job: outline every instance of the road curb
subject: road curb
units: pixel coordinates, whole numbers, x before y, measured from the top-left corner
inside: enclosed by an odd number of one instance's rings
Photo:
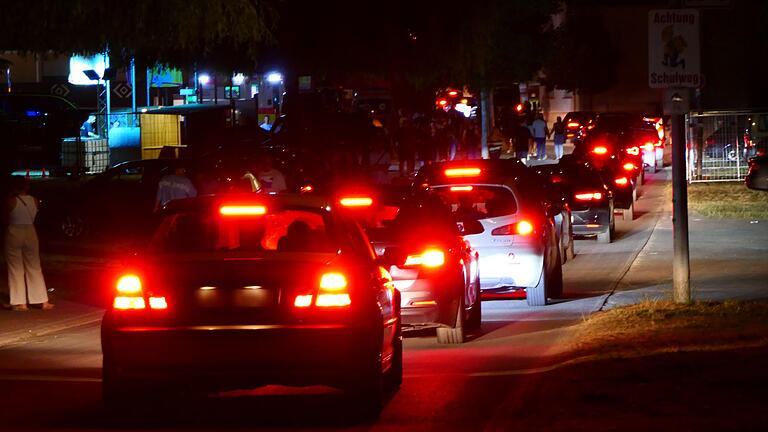
[[[0,335],[0,347],[4,347],[8,345],[37,337],[43,336],[81,326],[98,322],[102,319],[104,311],[93,311],[78,316],[60,320],[44,325],[29,329],[24,329],[10,332]]]

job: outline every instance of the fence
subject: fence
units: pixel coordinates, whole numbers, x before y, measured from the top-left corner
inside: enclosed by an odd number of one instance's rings
[[[759,154],[765,154],[768,147],[768,113],[760,113],[740,111],[712,111],[710,112],[692,113],[686,116],[687,168],[687,178],[689,182],[718,181],[734,181],[743,180],[748,170],[748,159]]]

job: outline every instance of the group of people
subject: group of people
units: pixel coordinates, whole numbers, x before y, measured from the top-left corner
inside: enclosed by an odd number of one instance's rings
[[[523,160],[527,159],[535,154],[535,158],[541,160],[547,159],[546,146],[547,140],[552,137],[554,141],[555,158],[560,159],[563,155],[563,148],[566,141],[566,126],[559,115],[550,130],[542,114],[538,113],[533,121],[529,125],[524,118],[509,116],[504,119],[502,130],[505,140],[505,153],[514,153],[515,157]]]
[[[430,117],[419,112],[409,116],[404,110],[398,112],[397,124],[392,138],[397,151],[400,176],[407,176],[415,171],[417,159],[425,164],[438,161],[453,160],[458,158],[471,159],[476,159],[481,157],[480,131],[475,121],[468,119],[452,107],[449,111],[436,110]]]

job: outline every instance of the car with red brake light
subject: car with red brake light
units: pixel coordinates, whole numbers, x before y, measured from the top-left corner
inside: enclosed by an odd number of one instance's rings
[[[586,161],[581,161],[570,155],[565,155],[558,163],[538,166],[536,168],[539,173],[561,190],[567,201],[571,210],[573,231],[575,236],[595,236],[599,243],[610,243],[615,236],[615,223],[613,197],[613,193],[605,184],[600,172],[594,168]]]
[[[159,223],[146,249],[124,264],[111,287],[115,299],[102,320],[103,394],[106,404],[116,406],[165,395],[174,390],[212,391],[253,388],[271,384],[296,386],[325,385],[342,388],[364,409],[374,413],[380,406],[384,387],[397,388],[402,378],[402,348],[399,294],[358,225],[338,211],[338,204],[318,197],[248,194],[244,195],[208,196],[170,202],[161,212]]]
[[[563,285],[559,242],[554,218],[563,210],[555,203],[549,202],[535,174],[518,159],[503,160],[484,160],[458,161],[434,164],[423,167],[416,176],[415,187],[419,190],[426,191],[437,196],[451,209],[453,216],[463,227],[464,237],[480,255],[479,268],[482,297],[513,296],[524,293],[529,305],[540,306],[547,304],[550,298],[562,297]]]
[[[464,239],[451,213],[436,197],[425,194],[411,195],[408,188],[380,187],[366,193],[341,195],[339,202],[348,208],[349,214],[360,222],[376,252],[392,276],[394,285],[401,293],[401,310],[404,330],[435,328],[438,343],[462,343],[468,333],[478,329],[481,324],[481,307],[480,284],[478,269],[478,253]]]

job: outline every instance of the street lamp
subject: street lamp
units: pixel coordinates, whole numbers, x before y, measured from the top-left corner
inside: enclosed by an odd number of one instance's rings
[[[270,84],[277,84],[283,81],[283,75],[278,72],[272,72],[267,74],[266,79]]]

